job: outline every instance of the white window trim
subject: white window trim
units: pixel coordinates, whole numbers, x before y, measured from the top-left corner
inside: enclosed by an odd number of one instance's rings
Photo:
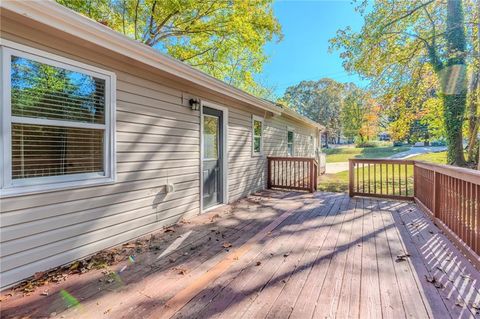
[[[7,197],[74,188],[113,183],[116,178],[115,126],[116,122],[116,77],[115,73],[47,52],[6,40],[0,39],[2,44],[0,48],[0,66],[2,81],[0,89],[2,96],[1,114],[3,119],[0,124],[2,135],[0,142],[0,149],[4,155],[0,157],[0,197]],[[93,76],[105,80],[106,103],[105,108],[105,124],[82,123],[69,121],[53,120],[11,116],[11,81],[10,77],[11,63],[11,55],[17,56]],[[95,173],[86,173],[40,177],[13,180],[11,170],[11,128],[12,122],[28,124],[38,124],[67,127],[105,129],[104,158],[105,174]]]
[[[293,127],[287,126],[286,138],[287,152],[287,156],[295,157],[295,141],[296,140],[295,135],[295,128]],[[292,150],[292,154],[289,155],[288,152],[288,132],[292,132],[293,133]]]
[[[252,146],[252,157],[264,156],[264,118],[256,115],[252,115],[252,140],[251,138]],[[260,145],[260,152],[255,152],[254,145],[255,134],[254,129],[254,122],[256,121],[261,122],[261,126]]]

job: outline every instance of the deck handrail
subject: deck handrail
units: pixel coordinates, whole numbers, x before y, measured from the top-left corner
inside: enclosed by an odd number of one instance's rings
[[[467,257],[480,269],[480,171],[446,165],[410,160],[380,159],[349,159],[349,196],[381,197],[386,198],[413,200],[433,220]],[[395,170],[391,170],[391,175],[385,174],[385,169],[381,167],[398,167],[396,177]],[[374,169],[384,173],[379,176],[375,172],[373,182],[371,176],[372,164]],[[379,192],[379,187],[372,187],[372,183],[376,185],[383,185]],[[395,185],[400,194],[395,192]],[[387,191],[383,191],[387,185]]]
[[[270,189],[275,188],[280,189],[303,190],[313,192],[317,190],[318,163],[315,158],[305,157],[267,157],[267,187]]]
[[[414,161],[409,160],[387,159],[349,159],[349,192],[350,196],[365,196],[398,199],[408,199],[413,200],[414,191],[413,187],[414,185],[413,180],[409,179],[408,172],[413,170]]]

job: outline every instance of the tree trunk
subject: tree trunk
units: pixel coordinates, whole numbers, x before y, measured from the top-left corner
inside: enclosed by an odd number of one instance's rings
[[[463,136],[462,131],[464,111],[465,109],[466,98],[465,94],[461,95],[457,94],[443,95],[444,111],[444,115],[446,120],[447,142],[447,163],[451,165],[465,166],[466,164],[463,152]]]
[[[440,72],[442,87],[442,96],[444,104],[444,114],[446,125],[447,141],[448,151],[447,158],[448,164],[460,166],[465,166],[466,164],[463,152],[463,140],[462,129],[466,104],[466,95],[467,95],[465,54],[466,48],[466,39],[464,27],[464,17],[462,1],[454,0],[448,0],[447,5],[447,31],[445,35],[449,55],[446,64]]]
[[[480,125],[480,117],[478,113],[480,105],[480,0],[477,3],[477,10],[476,14],[477,24],[472,27],[473,44],[474,52],[478,53],[474,57],[472,65],[472,75],[469,98],[469,110],[468,114],[469,118],[469,135],[467,153],[467,157],[468,161],[474,163],[477,159],[476,151],[480,152],[478,149],[480,142],[478,139],[478,133]],[[480,160],[478,163],[480,166]]]

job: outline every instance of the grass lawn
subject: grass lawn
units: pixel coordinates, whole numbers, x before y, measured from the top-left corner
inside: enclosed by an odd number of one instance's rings
[[[347,162],[351,158],[380,158],[387,157],[394,154],[401,152],[407,151],[411,148],[408,146],[402,146],[398,147],[379,147],[357,148],[348,147],[342,148],[338,148],[324,149],[328,163],[343,162]]]
[[[319,178],[318,191],[339,192],[348,192],[348,185],[349,171],[343,171],[335,174],[325,174]],[[435,163],[444,164],[446,163],[446,152],[441,152],[437,153],[433,153],[418,155],[408,159],[414,160],[418,160]],[[407,176],[410,180],[413,174],[413,170],[411,168],[407,170]],[[402,177],[405,173],[403,167],[400,173]],[[377,180],[379,180],[380,173],[377,169]],[[385,174],[385,166],[382,170],[383,177]],[[362,175],[364,173],[360,168],[359,174]],[[386,185],[384,184],[381,186],[386,190]],[[395,171],[396,176],[398,176],[398,170]],[[373,171],[371,171],[371,176],[373,179]],[[376,187],[381,187],[378,183]],[[398,191],[398,185],[396,182],[397,189]],[[369,173],[365,172],[365,176]],[[404,189],[404,185],[402,185],[402,189]],[[391,167],[390,170],[391,175]]]

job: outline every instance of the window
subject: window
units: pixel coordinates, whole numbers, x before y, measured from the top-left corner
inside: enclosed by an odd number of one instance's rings
[[[263,118],[253,115],[252,120],[252,151],[253,155],[262,155],[263,153]]]
[[[2,80],[4,84],[2,89],[3,143],[2,195],[12,195],[66,187],[73,187],[114,181],[114,132],[115,74],[104,71],[40,51],[19,46],[21,50],[2,47]]]
[[[215,116],[206,115],[204,114],[203,142],[204,148],[203,155],[204,159],[208,159],[212,160],[214,159],[218,159],[219,132],[219,118]]]
[[[294,133],[293,129],[288,128],[287,131],[287,152],[288,156],[294,156]]]

